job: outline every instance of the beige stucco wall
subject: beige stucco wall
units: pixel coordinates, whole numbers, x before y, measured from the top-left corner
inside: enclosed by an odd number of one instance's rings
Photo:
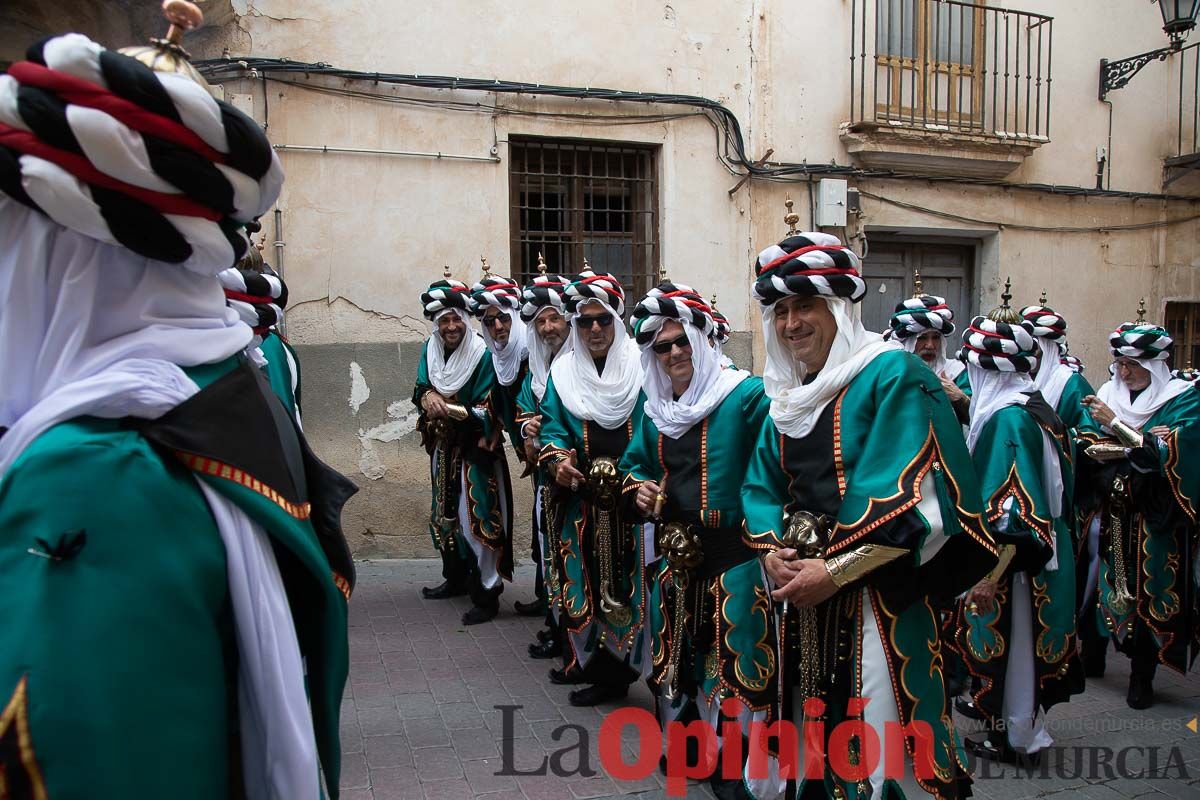
[[[671,274],[718,296],[735,329],[757,333],[757,314],[748,297],[749,265],[756,251],[783,235],[783,195],[790,193],[807,228],[807,189],[803,183],[749,182],[730,197],[737,180],[718,159],[713,128],[702,116],[622,126],[507,114],[453,112],[427,105],[385,103],[312,91],[323,82],[296,77],[301,86],[238,79],[221,85],[226,97],[252,112],[277,144],[390,149],[493,157],[498,161],[468,161],[359,154],[280,152],[288,177],[281,200],[284,274],[291,290],[287,335],[301,347],[313,393],[305,422],[319,452],[366,487],[348,509],[349,528],[359,553],[429,554],[421,524],[424,470],[408,402],[416,345],[428,332],[416,296],[447,264],[461,280],[478,278],[480,254],[498,271],[509,270],[509,138],[526,135],[649,143],[658,146],[661,255]],[[752,159],[773,148],[772,161],[850,164],[838,127],[849,118],[850,0],[565,3],[548,0],[423,3],[374,0],[221,0],[217,24],[188,40],[195,56],[278,56],[360,70],[460,76],[699,95],[721,101],[739,117]],[[1200,213],[1198,203],[1112,198],[1075,198],[1028,191],[920,181],[851,178],[851,185],[884,198],[976,218],[983,223],[957,222],[867,198],[845,235],[861,248],[864,231],[953,236],[979,247],[978,307],[991,308],[1003,277],[1012,276],[1018,302],[1033,302],[1042,288],[1072,323],[1072,350],[1089,365],[1088,377],[1098,384],[1106,375],[1105,333],[1130,316],[1143,293],[1154,318],[1161,318],[1166,298],[1199,300],[1200,224],[1132,231],[1069,233],[1022,230],[1018,225],[1096,228],[1158,221]],[[1006,179],[1012,182],[1094,186],[1096,146],[1109,144],[1109,107],[1096,99],[1099,64],[1165,45],[1156,7],[1128,0],[1022,0],[989,4],[1054,16],[1051,138]],[[1126,88],[1113,93],[1110,187],[1121,191],[1162,192],[1162,162],[1174,142],[1171,62],[1149,64]],[[457,91],[429,91],[330,81],[324,84],[419,100],[453,100],[522,110],[607,115],[681,109]],[[372,395],[356,404],[355,363]],[[1194,177],[1169,188],[1200,195],[1200,179]]]

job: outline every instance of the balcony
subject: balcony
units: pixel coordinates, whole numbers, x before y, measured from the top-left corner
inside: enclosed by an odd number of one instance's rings
[[[1178,114],[1176,132],[1171,150],[1164,162],[1165,172],[1164,189],[1182,178],[1191,176],[1191,184],[1196,184],[1197,170],[1200,166],[1200,107],[1200,41],[1179,50],[1174,56],[1178,60],[1177,97],[1172,98]]]
[[[1044,15],[952,0],[851,0],[851,104],[849,121],[841,125],[841,138],[850,154],[861,166],[918,174],[1000,178],[1015,170],[1037,147],[1049,141],[1053,18]]]

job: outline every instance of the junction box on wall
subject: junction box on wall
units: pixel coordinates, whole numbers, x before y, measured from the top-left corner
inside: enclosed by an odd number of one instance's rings
[[[815,223],[817,227],[845,227],[847,223],[847,197],[848,185],[846,179],[824,178],[818,181],[818,198],[815,210]]]

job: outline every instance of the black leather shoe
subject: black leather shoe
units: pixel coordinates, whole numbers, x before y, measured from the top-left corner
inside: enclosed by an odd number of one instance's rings
[[[573,691],[568,696],[569,703],[573,706],[582,707],[591,707],[612,700],[624,699],[628,692],[628,685],[615,686],[595,685]]]
[[[550,682],[557,685],[574,685],[580,682],[579,670],[572,670],[568,671],[560,668],[550,669],[548,675]]]
[[[986,720],[986,716],[979,709],[973,701],[963,697],[956,697],[954,705],[959,714],[967,718],[981,721]]]
[[[556,633],[548,628],[544,628],[537,632],[536,637],[539,643],[544,643],[552,639],[556,638]]]
[[[466,588],[453,584],[449,581],[445,581],[436,587],[423,587],[421,591],[422,596],[426,599],[446,599],[457,596],[465,595],[467,592]]]
[[[536,599],[528,603],[519,601],[514,602],[514,608],[517,614],[521,616],[541,616],[545,615],[546,609],[546,604],[544,600]]]
[[[965,736],[963,740],[966,750],[979,758],[1001,763],[1012,764],[1019,764],[1031,767],[1036,767],[1040,765],[1041,753],[1039,752],[1029,754],[1019,753],[1010,746],[1002,734],[986,734],[974,739]]]
[[[540,660],[553,658],[561,655],[562,651],[562,647],[560,641],[553,639],[542,642],[528,645],[528,652],[531,658]]]
[[[467,626],[479,624],[490,621],[497,616],[498,609],[474,606],[463,614],[462,619],[462,623]]]
[[[1142,710],[1150,708],[1156,702],[1152,683],[1152,679],[1131,673],[1126,700],[1129,707],[1136,710]]]

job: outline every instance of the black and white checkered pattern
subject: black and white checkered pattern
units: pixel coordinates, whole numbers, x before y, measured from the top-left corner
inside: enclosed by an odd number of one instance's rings
[[[433,320],[435,316],[443,310],[456,308],[470,314],[474,312],[475,304],[471,296],[470,288],[463,282],[451,279],[442,279],[430,285],[428,289],[420,295],[424,316],[428,319]]]
[[[1064,317],[1048,307],[1035,305],[1023,307],[1020,311],[1021,317],[1032,325],[1034,336],[1040,338],[1045,338],[1055,341],[1064,339],[1067,333],[1068,326]]]
[[[544,308],[551,307],[565,316],[566,310],[564,296],[565,291],[571,282],[567,276],[546,274],[536,276],[530,284],[526,285],[522,293],[522,304],[520,310],[522,321],[529,322]]]
[[[241,319],[260,335],[281,323],[288,296],[286,284],[274,273],[261,273],[257,271],[237,268],[230,268],[219,273],[217,277],[226,295],[226,304],[237,311]]]
[[[992,320],[983,316],[976,316],[962,338],[964,343],[957,356],[962,360],[988,370],[1008,372],[1031,373],[1036,367],[1038,362],[1036,344],[1031,325],[1024,321],[1014,324]]]
[[[859,273],[861,262],[857,255],[832,235],[816,232],[794,234],[763,250],[758,256],[755,267],[758,276],[753,286],[752,294],[765,309],[788,295],[842,297],[858,303],[866,294],[866,285]]]
[[[1173,348],[1173,339],[1163,327],[1148,323],[1125,322],[1109,336],[1109,349],[1114,358],[1123,356],[1143,360],[1165,360],[1170,358]]]
[[[948,336],[954,332],[953,313],[948,307],[944,298],[930,295],[921,295],[900,301],[889,320],[891,337],[902,340],[932,332]]]
[[[28,50],[27,61],[12,65],[7,75],[0,76],[0,124],[7,133],[0,147],[0,191],[77,232],[155,260],[175,263],[210,276],[237,263],[249,246],[241,227],[270,209],[282,188],[283,171],[263,131],[254,121],[183,75],[156,72],[134,59],[106,49],[77,33],[44,40]],[[169,213],[150,203],[150,194],[189,209]],[[56,80],[68,88],[53,90],[37,84]],[[127,111],[111,111],[115,104]]]
[[[632,313],[635,341],[643,347],[652,342],[657,332],[666,320],[675,320],[693,325],[707,337],[715,330],[711,310],[703,298],[691,287],[681,284],[665,282],[651,290],[635,307]]]
[[[568,314],[577,313],[579,306],[590,300],[597,300],[608,306],[619,316],[624,315],[624,289],[616,277],[608,273],[599,273],[589,270],[579,274],[564,292],[564,300]]]

